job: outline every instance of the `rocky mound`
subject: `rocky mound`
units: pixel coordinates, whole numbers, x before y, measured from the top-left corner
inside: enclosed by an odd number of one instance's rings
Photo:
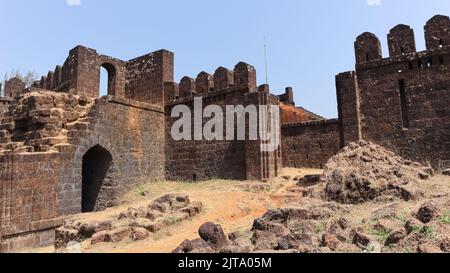
[[[355,204],[385,198],[401,198],[405,200],[415,199],[421,195],[420,188],[421,182],[430,178],[433,174],[432,168],[423,166],[419,163],[406,160],[383,148],[370,142],[362,141],[358,143],[352,143],[335,156],[329,160],[325,167],[324,176],[326,184],[325,193],[326,199],[348,204]]]
[[[93,217],[84,217],[85,214],[73,217],[67,220],[62,227],[56,230],[55,247],[58,249],[66,247],[71,242],[81,242],[91,238],[91,244],[95,244],[105,242],[119,242],[128,238],[135,241],[146,239],[150,233],[154,233],[159,231],[166,227],[188,219],[197,215],[202,211],[202,203],[198,202],[190,202],[189,196],[181,195],[175,195],[169,194],[161,197],[150,203],[147,207],[135,208],[131,208],[122,212],[118,215],[113,215],[103,220],[98,220],[100,217],[95,217],[97,213],[92,214]]]
[[[355,212],[335,203],[323,203],[297,208],[287,208],[270,210],[261,217],[255,220],[251,231],[245,232],[235,232],[226,236],[221,226],[213,223],[206,223],[200,227],[199,234],[200,238],[192,241],[186,240],[172,252],[177,253],[264,253],[272,252],[283,253],[325,253],[334,252],[351,253],[366,252],[375,253],[390,252],[399,253],[412,252],[427,253],[450,252],[450,209],[450,203],[448,199],[437,202],[426,202],[419,206],[405,210],[399,208],[399,204],[395,203],[376,208],[370,208],[367,219],[353,219]]]

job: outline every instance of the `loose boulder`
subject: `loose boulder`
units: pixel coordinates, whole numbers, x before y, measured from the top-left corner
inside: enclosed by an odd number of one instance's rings
[[[417,214],[417,219],[424,223],[428,223],[435,219],[439,217],[439,210],[437,206],[432,202],[427,202],[421,206]]]
[[[202,239],[213,247],[213,248],[218,249],[225,245],[227,241],[227,238],[221,226],[215,224],[211,222],[207,222],[200,227],[198,232],[201,238]]]

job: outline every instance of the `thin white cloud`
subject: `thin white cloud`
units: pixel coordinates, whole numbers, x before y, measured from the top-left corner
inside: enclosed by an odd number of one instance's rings
[[[366,0],[368,5],[371,6],[380,6],[382,4],[382,0]]]
[[[81,4],[81,0],[66,0],[67,5],[72,6],[80,6]]]

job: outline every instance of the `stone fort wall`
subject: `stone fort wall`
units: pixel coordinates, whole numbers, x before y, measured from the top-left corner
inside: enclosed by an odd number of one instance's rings
[[[341,124],[341,140],[343,144],[362,138],[376,142],[410,159],[429,163],[437,169],[450,167],[450,17],[438,15],[429,20],[425,27],[425,37],[427,49],[421,52],[416,52],[414,33],[410,27],[405,25],[399,25],[393,28],[388,35],[389,58],[382,58],[380,40],[374,34],[366,33],[359,36],[355,43],[356,63],[356,71],[348,72],[336,76],[339,111],[339,117]]]
[[[402,24],[393,28],[387,36],[390,56],[383,59],[380,40],[373,34],[366,32],[359,36],[355,42],[356,70],[342,73],[336,76],[336,84],[339,120],[324,120],[317,122],[296,122],[288,106],[284,106],[288,110],[283,116],[284,124],[282,128],[283,165],[289,167],[322,167],[338,150],[351,142],[363,139],[375,142],[403,156],[412,160],[430,164],[437,170],[450,167],[450,17],[438,15],[426,22],[425,30],[426,50],[421,52],[416,51],[414,32],[410,27]],[[282,98],[289,101],[288,91]]]
[[[12,112],[13,125],[4,123],[11,133],[8,137],[15,140],[4,146],[0,157],[1,167],[0,188],[2,204],[0,219],[3,240],[1,246],[1,251],[11,251],[31,246],[47,245],[54,239],[51,235],[55,227],[61,224],[59,217],[81,212],[101,210],[118,204],[117,197],[137,184],[151,178],[164,179],[164,114],[162,109],[148,104],[122,99],[104,98],[84,101],[83,97],[38,90],[32,90],[14,106],[14,110],[29,107],[21,113],[33,114],[29,124],[23,123],[25,117],[17,110]],[[96,187],[88,186],[83,179],[83,167],[84,157],[90,150],[98,148],[104,150],[111,158],[103,176],[95,178],[104,180]],[[58,114],[48,112],[50,108],[57,113],[54,102],[59,102],[69,120],[61,117],[55,118]],[[89,162],[100,169],[98,163],[104,159],[98,154]],[[86,110],[75,109],[85,103]],[[46,138],[33,138],[37,135],[48,135]],[[95,201],[89,195],[94,195]]]
[[[213,75],[203,72],[199,73],[196,79],[183,77],[179,84],[173,83],[167,83],[166,126],[166,178],[174,180],[202,180],[214,178],[231,179],[269,179],[278,175],[282,167],[281,148],[273,152],[261,152],[261,141],[237,140],[236,127],[238,123],[236,114],[234,119],[235,131],[234,140],[226,140],[226,122],[223,122],[223,140],[207,140],[202,137],[196,140],[193,130],[190,137],[195,141],[174,141],[170,134],[172,126],[178,117],[172,119],[171,114],[173,108],[178,105],[186,105],[192,113],[192,126],[194,122],[194,97],[202,97],[202,113],[209,105],[217,105],[223,113],[222,121],[226,119],[226,105],[234,106],[241,105],[245,107],[253,104],[258,110],[260,105],[279,105],[278,98],[270,94],[267,86],[256,87],[256,70],[250,65],[240,62],[232,71],[222,67],[218,68]],[[245,118],[246,133],[248,137],[249,121],[248,114]],[[212,118],[202,118],[202,128]]]
[[[425,26],[426,51],[416,52],[413,29],[405,25],[397,25],[388,34],[389,58],[383,58],[379,39],[371,33],[360,34],[355,43],[356,70],[336,75],[336,86],[339,120],[328,120],[294,105],[292,88],[279,96],[272,95],[267,85],[257,86],[255,68],[240,62],[232,71],[220,66],[213,75],[201,71],[195,79],[185,77],[177,84],[173,78],[173,52],[161,50],[127,61],[98,54],[95,50],[80,46],[72,49],[63,65],[57,67],[25,90],[19,81],[13,80],[9,83],[10,96],[4,98],[6,113],[0,124],[0,252],[11,252],[25,247],[44,245],[52,242],[54,230],[65,215],[102,209],[116,204],[118,195],[143,180],[164,178],[178,180],[200,180],[212,178],[239,179],[269,179],[278,175],[283,167],[323,167],[327,160],[348,143],[362,139],[373,141],[413,160],[428,162],[437,169],[450,168],[450,18],[436,15]],[[175,119],[170,117],[171,110],[178,105],[186,105],[193,113],[193,101],[196,96],[202,96],[203,107],[217,104],[223,111],[226,105],[281,105],[282,123],[279,148],[273,152],[261,152],[262,141],[174,141],[169,132]],[[108,96],[99,98],[100,67],[108,70]]]
[[[311,121],[294,124],[284,124],[282,127],[282,139],[283,161],[283,165],[287,167],[302,168],[323,168],[326,162],[341,149],[339,130],[339,121],[336,119],[324,120]]]
[[[110,57],[97,54],[95,50],[79,46],[71,50],[64,66],[58,66],[30,88],[18,90],[17,94],[12,95],[0,127],[0,252],[10,252],[27,247],[46,245],[54,241],[54,229],[61,224],[61,218],[69,214],[101,210],[117,204],[119,195],[147,179],[163,179],[165,175],[164,83],[165,75],[173,69],[173,55],[169,52],[162,50],[125,62]],[[108,70],[108,96],[99,98],[100,66]]]

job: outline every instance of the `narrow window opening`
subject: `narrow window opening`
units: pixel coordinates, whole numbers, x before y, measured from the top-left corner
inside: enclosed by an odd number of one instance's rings
[[[400,47],[401,55],[405,55],[405,52],[404,47]]]
[[[443,46],[443,39],[439,39],[439,48],[442,48]]]
[[[116,71],[115,67],[111,64],[107,63],[105,63],[100,66],[100,72],[99,95],[102,96],[111,95],[111,96],[115,95],[115,91]]]
[[[195,174],[193,174],[193,182],[196,182],[197,180],[197,175]]]
[[[399,80],[399,84],[400,100],[401,111],[402,115],[401,114],[402,120],[402,126],[404,129],[408,129],[410,127],[409,126],[408,105],[406,96],[405,81],[403,80]]]
[[[421,70],[423,67],[423,63],[421,59],[420,58],[418,62],[418,66]]]
[[[428,59],[427,63],[428,67],[432,67],[433,63],[433,62],[432,58],[428,58]]]
[[[108,74],[107,70],[103,67],[100,67],[100,93],[100,97],[108,95]]]
[[[409,65],[409,69],[412,70],[413,68],[413,64],[410,60]]]
[[[370,60],[370,58],[369,53],[366,53],[366,62],[369,62]]]

